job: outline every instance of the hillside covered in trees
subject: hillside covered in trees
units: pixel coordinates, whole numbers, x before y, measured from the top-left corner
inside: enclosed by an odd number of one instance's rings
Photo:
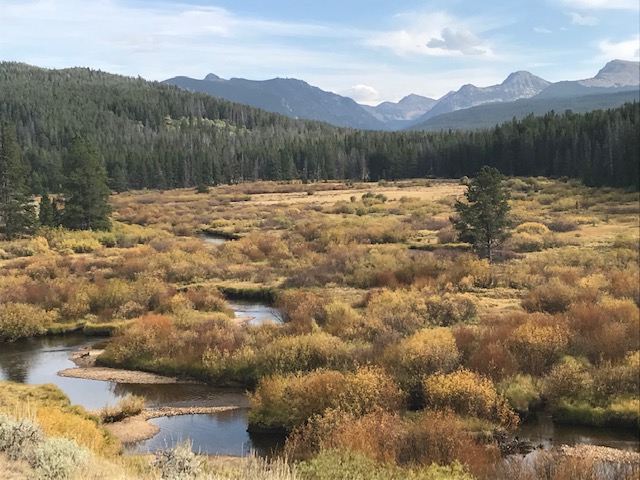
[[[317,122],[295,120],[199,94],[182,91],[175,87],[86,69],[48,70],[17,63],[0,63],[0,118],[15,127],[23,159],[31,166],[30,185],[34,193],[59,191],[64,183],[62,158],[76,135],[81,135],[96,147],[107,170],[111,187],[118,191],[142,188],[173,188],[215,183],[235,183],[250,180],[313,180],[336,179],[379,180],[429,176],[454,177],[473,174],[483,165],[494,166],[507,175],[537,175],[580,178],[588,184],[639,187],[638,153],[640,146],[638,131],[640,108],[636,102],[615,109],[581,114],[551,112],[541,117],[530,116],[489,129],[466,132],[383,132],[344,129]]]

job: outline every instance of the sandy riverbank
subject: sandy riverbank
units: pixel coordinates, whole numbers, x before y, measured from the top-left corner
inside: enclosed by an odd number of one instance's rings
[[[141,371],[119,369],[95,366],[97,357],[104,351],[101,349],[85,348],[76,352],[68,358],[77,365],[77,368],[66,369],[58,372],[58,375],[65,377],[77,378],[101,381],[106,381],[127,384],[164,384],[187,383],[194,383],[194,382],[173,377],[169,377]]]
[[[58,375],[65,377],[77,378],[120,383],[157,384],[197,383],[186,380],[139,371],[118,369],[94,366],[96,359],[103,351],[99,349],[85,348],[76,352],[69,357],[78,367],[59,371]],[[147,421],[154,418],[182,415],[203,414],[212,414],[241,408],[241,405],[227,405],[229,406],[170,407],[166,406],[146,409],[139,414],[114,423],[103,424],[104,428],[117,438],[124,443],[133,443],[146,440],[156,435],[161,429]],[[99,417],[100,411],[92,411],[91,413]]]
[[[173,377],[167,377],[146,372],[126,370],[102,367],[78,367],[59,371],[58,375],[66,377],[105,381],[127,384],[164,384],[187,383],[194,383],[189,381],[180,379]]]

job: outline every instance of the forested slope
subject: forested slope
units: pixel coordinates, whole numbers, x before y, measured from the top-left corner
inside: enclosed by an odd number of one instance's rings
[[[17,63],[0,63],[0,119],[15,125],[23,157],[31,166],[31,184],[34,191],[58,191],[62,181],[61,158],[74,136],[79,133],[96,145],[107,168],[112,188],[119,190],[134,188],[172,188],[219,182],[229,183],[258,179],[390,179],[429,176],[455,177],[474,174],[483,164],[493,165],[508,175],[535,175],[579,177],[588,183],[638,187],[638,126],[640,115],[638,103],[627,104],[619,108],[578,115],[549,113],[542,117],[529,117],[490,129],[471,132],[369,132],[333,127],[323,123],[296,120],[154,82],[124,77],[86,69],[48,70]]]

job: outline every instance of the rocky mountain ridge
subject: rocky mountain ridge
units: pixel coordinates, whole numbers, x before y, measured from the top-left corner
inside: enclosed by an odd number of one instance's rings
[[[526,71],[513,72],[500,84],[484,87],[467,84],[437,100],[414,94],[407,95],[398,102],[384,102],[376,106],[360,105],[350,98],[322,90],[301,80],[289,78],[277,78],[260,81],[238,78],[224,79],[213,73],[208,74],[201,80],[184,77],[175,77],[164,81],[187,90],[206,93],[214,96],[296,118],[318,120],[344,127],[374,130],[397,130],[414,127],[441,115],[491,104],[510,104],[526,99],[552,99],[548,104],[553,108],[554,99],[576,98],[591,95],[604,95],[637,89],[640,85],[640,63],[620,60],[611,60],[593,78],[573,81],[550,82]],[[502,108],[507,116],[510,109]]]

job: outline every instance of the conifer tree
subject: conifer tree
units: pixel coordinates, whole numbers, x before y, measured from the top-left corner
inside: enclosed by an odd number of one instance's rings
[[[454,227],[458,232],[460,241],[472,244],[479,255],[493,262],[495,249],[509,236],[510,221],[509,216],[510,209],[509,200],[510,196],[509,192],[502,183],[502,176],[498,170],[488,166],[484,166],[470,183],[465,194],[467,203],[456,201],[455,208],[458,214],[458,218],[451,218]]]
[[[21,162],[20,153],[13,129],[5,122],[1,122],[0,127],[0,232],[7,238],[12,238],[20,234],[32,233],[36,224],[35,210],[29,194],[27,185],[28,169],[25,164]]]
[[[100,161],[94,147],[84,139],[76,136],[64,158],[63,167],[65,178],[63,187],[64,191],[64,209],[62,217],[64,227],[76,230],[92,229],[97,230],[109,230],[111,226],[109,215],[111,211],[108,201],[110,190],[107,184],[107,177],[105,168]]]
[[[38,217],[40,225],[44,227],[51,227],[55,225],[54,216],[54,207],[48,195],[44,193],[41,198],[39,209],[39,215]]]

